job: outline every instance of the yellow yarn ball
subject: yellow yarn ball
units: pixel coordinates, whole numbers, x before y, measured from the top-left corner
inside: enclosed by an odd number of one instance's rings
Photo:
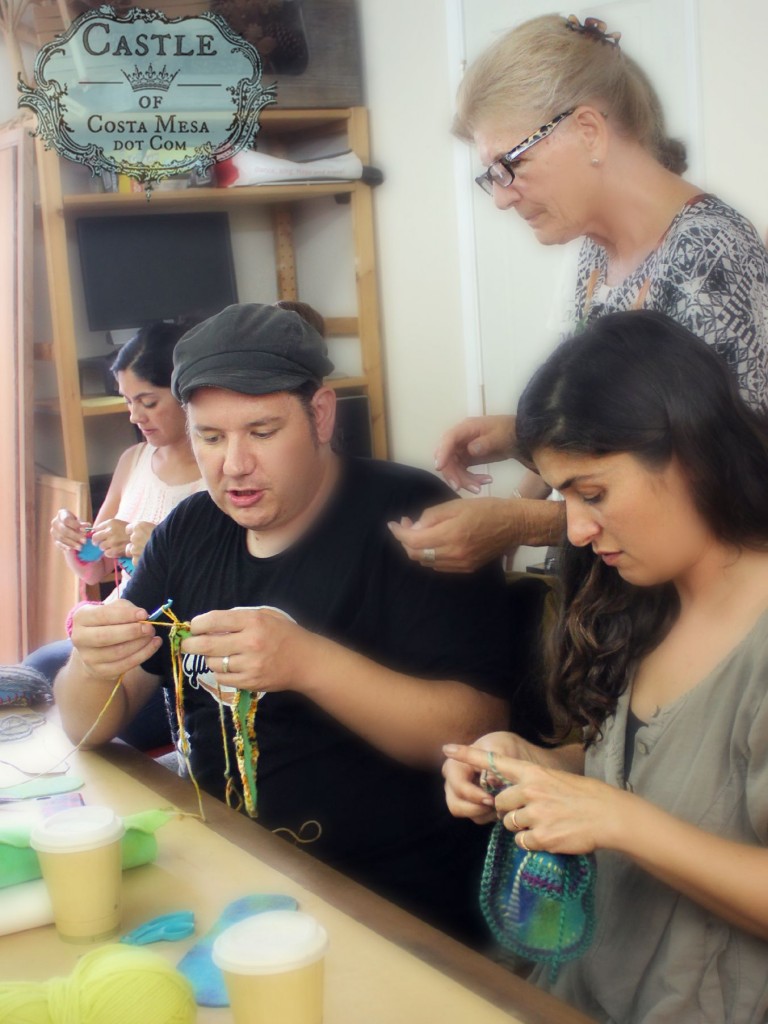
[[[42,983],[18,982],[0,983],[0,1024],[130,1024],[195,1024],[197,1009],[191,984],[160,956],[145,949],[124,945],[109,945],[92,951],[83,956],[69,977],[52,979]]]

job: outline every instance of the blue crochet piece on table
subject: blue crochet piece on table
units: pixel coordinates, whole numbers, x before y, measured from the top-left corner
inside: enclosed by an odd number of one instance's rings
[[[550,965],[550,977],[554,980],[562,963],[580,957],[590,945],[594,929],[594,889],[596,869],[594,856],[552,854],[542,851],[525,851],[516,845],[513,834],[499,822],[493,829],[489,843],[481,886],[480,905],[489,927],[503,949],[525,959]]]

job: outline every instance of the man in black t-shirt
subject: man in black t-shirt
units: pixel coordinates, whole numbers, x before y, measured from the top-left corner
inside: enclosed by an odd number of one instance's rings
[[[192,626],[183,646],[184,723],[190,739],[192,772],[205,790],[224,798],[225,762],[217,697],[244,690],[256,692],[257,792],[259,823],[299,833],[306,822],[317,821],[322,832],[308,850],[416,913],[466,937],[479,938],[477,899],[485,835],[471,824],[451,818],[444,805],[439,769],[443,742],[465,742],[506,725],[510,666],[501,569],[463,577],[424,573],[404,556],[386,524],[452,493],[430,474],[388,463],[340,458],[331,450],[336,394],[321,381],[331,368],[321,337],[296,314],[264,305],[231,306],[184,335],[175,352],[174,395],[186,405],[190,436],[208,491],[182,502],[154,532],[121,602],[83,608],[75,615],[73,657],[56,682],[56,695],[64,726],[75,741],[91,727],[120,673],[124,683],[87,742],[102,743],[116,735],[170,673],[168,636],[146,622],[147,613],[172,597],[174,614]],[[235,765],[230,711],[224,708],[230,762]]]

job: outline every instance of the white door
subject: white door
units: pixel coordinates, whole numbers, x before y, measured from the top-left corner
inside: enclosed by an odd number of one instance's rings
[[[474,308],[464,322],[477,327],[467,331],[468,405],[472,413],[512,411],[529,376],[558,340],[558,332],[570,294],[579,242],[563,247],[540,246],[528,227],[512,211],[500,212],[478,187],[466,185],[481,169],[470,146],[456,160],[457,186],[463,230],[462,250],[466,255],[464,277],[475,283],[465,293]],[[606,21],[609,31],[622,31],[621,46],[646,70],[662,99],[669,135],[682,139],[688,147],[689,177],[694,181],[704,177],[699,158],[700,145],[695,0],[614,0],[585,7],[574,6],[563,13],[598,17]],[[550,0],[453,0],[459,7],[453,22],[460,37],[455,50],[469,63],[504,31],[532,17],[553,12]],[[495,479],[489,493],[507,495],[520,477],[520,466],[490,467]],[[522,551],[517,565],[539,560],[540,552]]]

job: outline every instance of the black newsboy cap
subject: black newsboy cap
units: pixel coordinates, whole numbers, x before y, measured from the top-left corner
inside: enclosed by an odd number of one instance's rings
[[[294,389],[311,380],[320,383],[334,368],[328,357],[326,343],[319,333],[295,312],[270,305],[253,303],[230,306],[191,329],[180,339],[175,348],[171,390],[178,401],[185,402],[194,390],[201,387],[215,387],[246,394],[259,395]]]

